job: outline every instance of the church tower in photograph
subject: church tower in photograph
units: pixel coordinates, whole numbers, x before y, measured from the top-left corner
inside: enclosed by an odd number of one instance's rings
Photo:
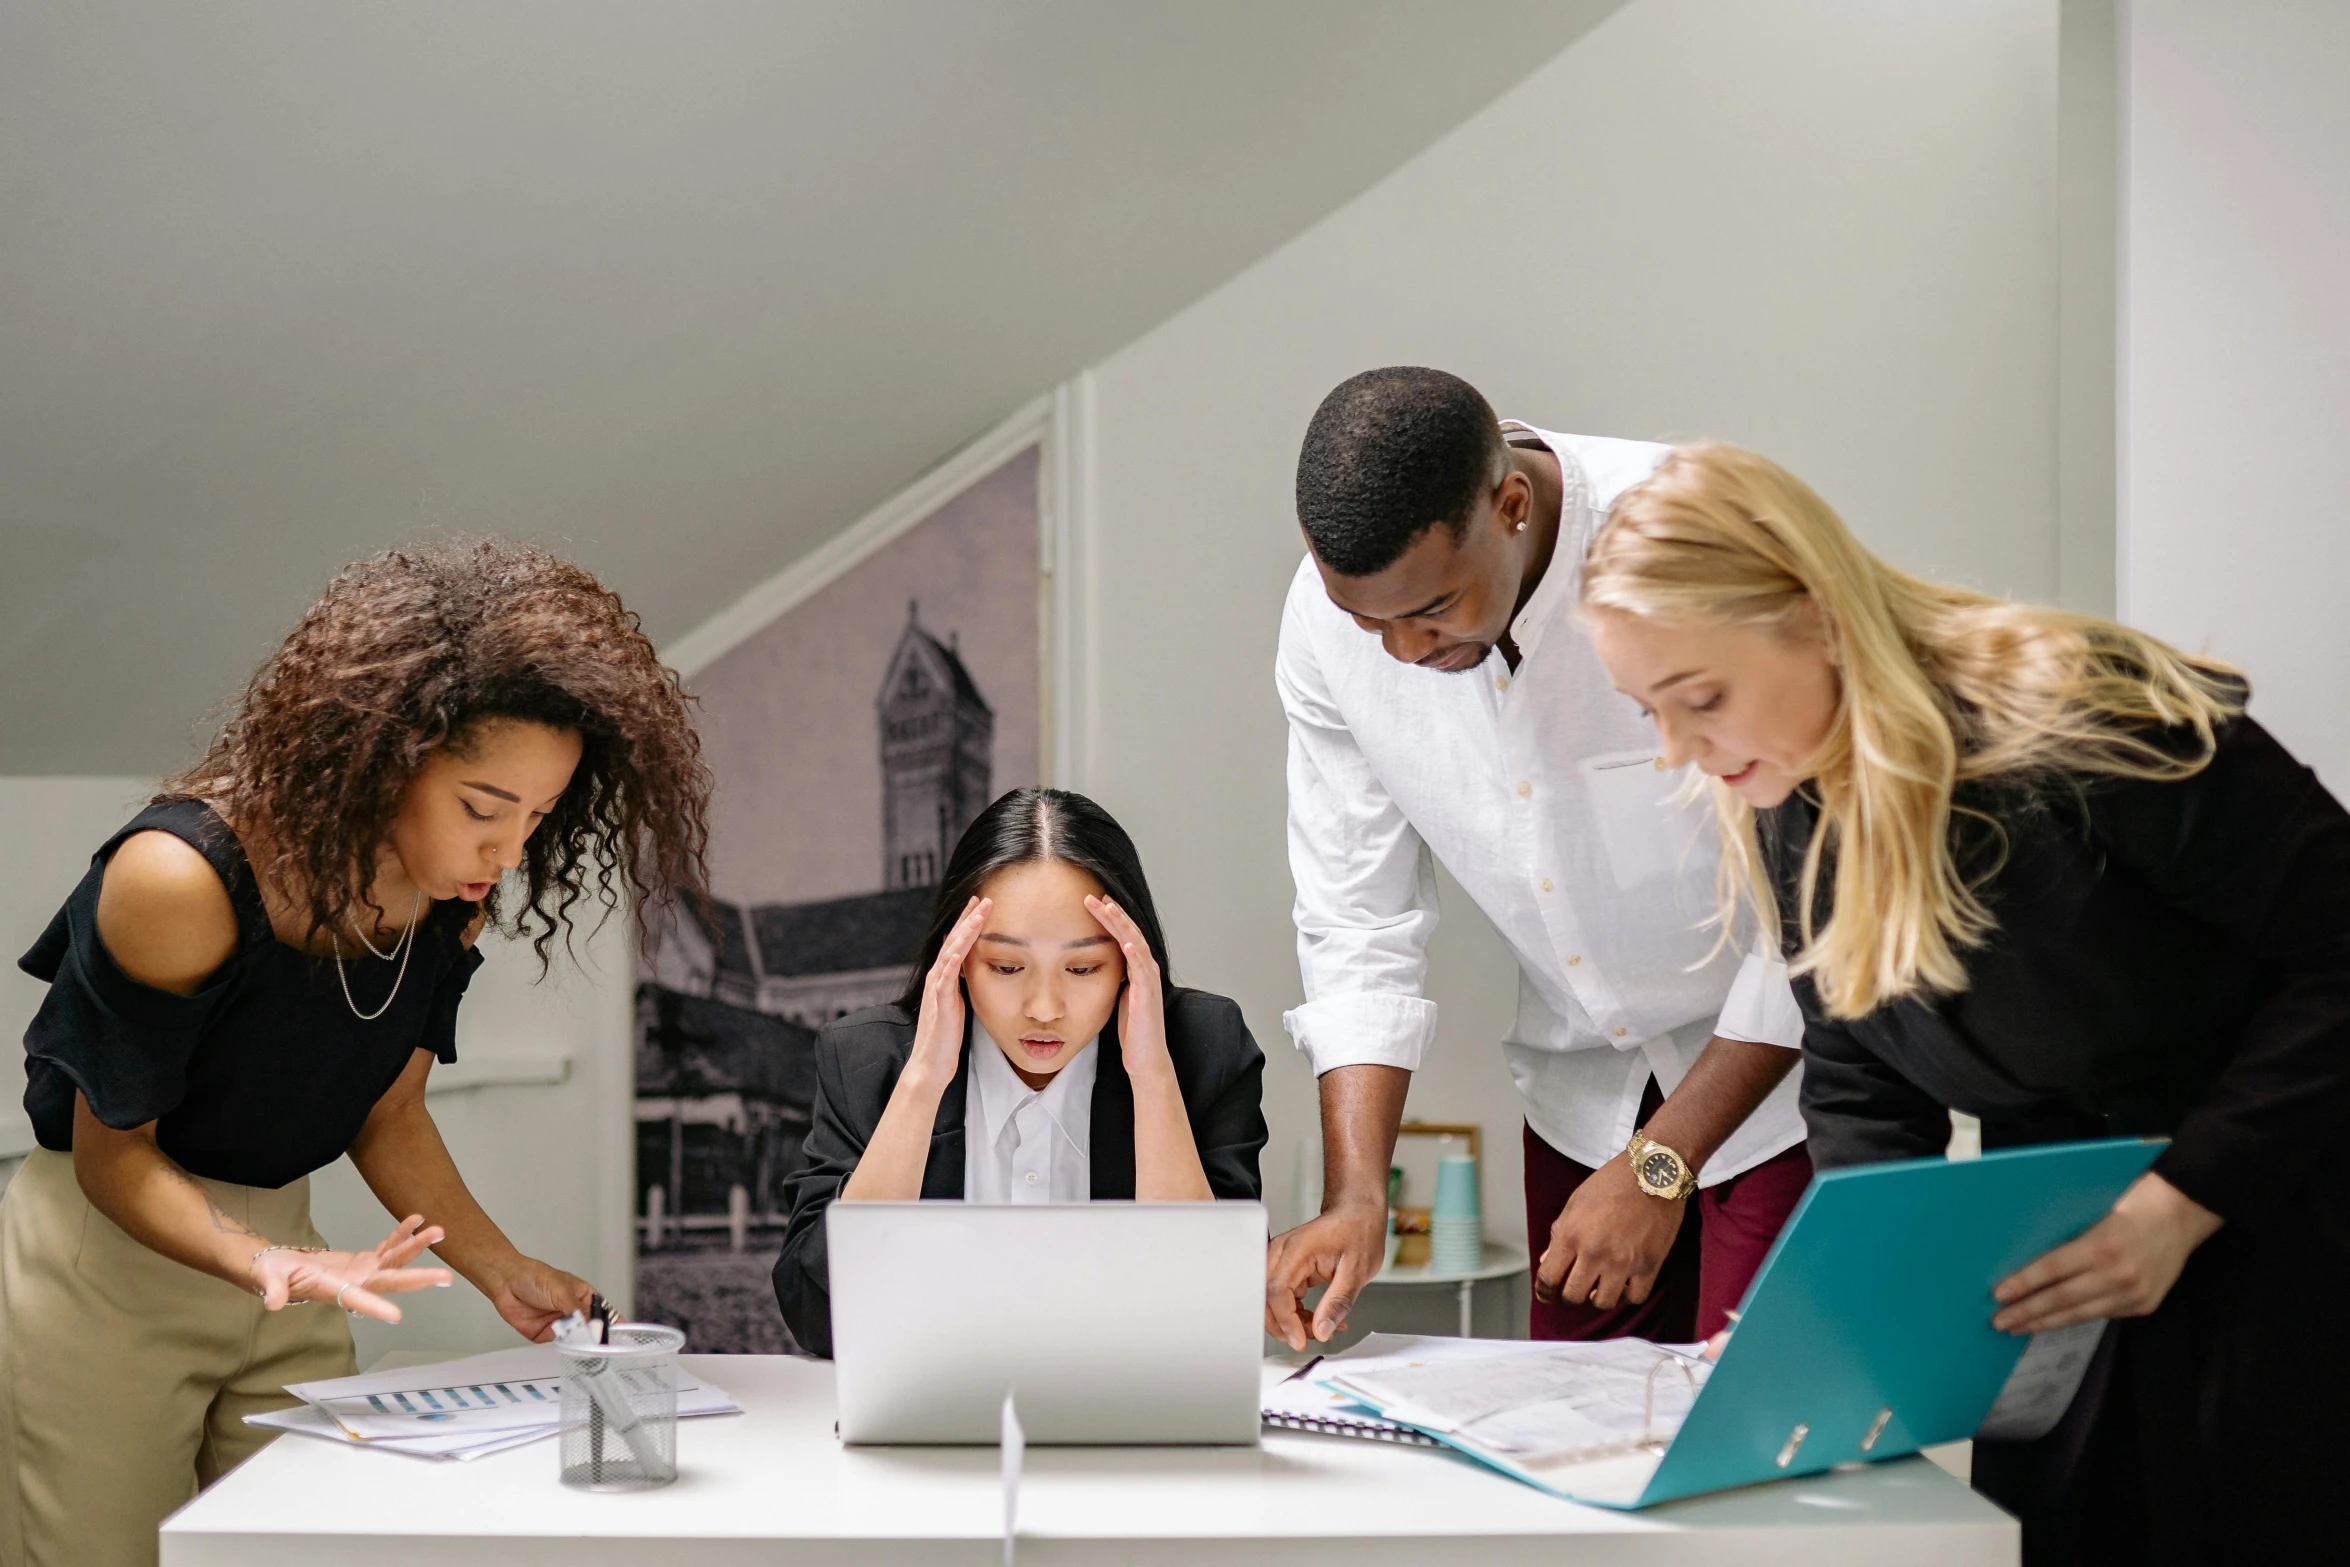
[[[916,604],[909,604],[908,622],[890,662],[877,699],[882,781],[883,887],[891,891],[936,886],[956,840],[991,798],[993,712],[977,689],[952,642],[942,643],[921,627]]]

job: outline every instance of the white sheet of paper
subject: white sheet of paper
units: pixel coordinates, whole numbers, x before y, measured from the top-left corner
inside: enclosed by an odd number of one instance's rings
[[[462,1432],[476,1437],[502,1431],[525,1430],[559,1422],[561,1383],[551,1379],[460,1384],[311,1402],[360,1440],[398,1440],[427,1435]],[[731,1412],[734,1403],[723,1394],[693,1381],[677,1388],[679,1415]],[[647,1375],[641,1372],[620,1372],[624,1379]]]
[[[1975,1436],[1980,1439],[2027,1441],[2047,1435],[2068,1409],[2108,1327],[2104,1318],[2033,1335]]]
[[[442,1431],[421,1435],[366,1439],[354,1438],[323,1410],[308,1404],[244,1417],[247,1424],[297,1435],[329,1440],[355,1447],[422,1458],[468,1460],[546,1439],[559,1431],[559,1422],[499,1431]],[[679,1419],[739,1413],[741,1409],[717,1390],[703,1387],[692,1406],[681,1393]]]
[[[1500,1454],[1529,1459],[1593,1455],[1669,1438],[1684,1418],[1711,1367],[1643,1340],[1621,1339],[1594,1342],[1497,1345],[1488,1351],[1422,1358],[1382,1356],[1366,1367],[1334,1366],[1331,1384],[1414,1426],[1453,1435]]]
[[[1439,1336],[1383,1334],[1374,1331],[1343,1352],[1317,1358],[1299,1371],[1285,1376],[1271,1368],[1259,1401],[1262,1416],[1305,1419],[1338,1418],[1375,1430],[1406,1434],[1410,1428],[1378,1416],[1350,1395],[1332,1385],[1333,1376],[1381,1371],[1415,1364],[1489,1358],[1497,1352],[1541,1347],[1525,1341],[1498,1341]]]
[[[430,1460],[467,1460],[541,1441],[555,1435],[560,1426],[552,1424],[515,1431],[471,1434],[461,1433],[362,1442],[349,1436],[326,1412],[307,1404],[245,1417],[247,1424],[291,1434],[377,1451]]]
[[[466,1460],[544,1439],[560,1428],[561,1360],[553,1345],[529,1345],[456,1360],[288,1385],[287,1391],[306,1402],[292,1409],[247,1416],[248,1424],[416,1457]],[[681,1372],[677,1392],[678,1418],[741,1412],[740,1406],[722,1391]]]
[[[367,1372],[348,1377],[289,1384],[285,1391],[308,1402],[493,1380],[559,1379],[561,1366],[559,1355],[553,1344],[533,1344],[440,1362]]]

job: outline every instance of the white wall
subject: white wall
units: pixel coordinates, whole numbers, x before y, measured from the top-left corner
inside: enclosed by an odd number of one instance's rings
[[[624,920],[616,918],[598,937],[580,944],[585,970],[561,959],[544,985],[528,952],[493,937],[460,1015],[458,1066],[436,1068],[430,1106],[473,1191],[521,1248],[591,1277],[616,1302],[631,1294],[630,960]],[[138,809],[153,784],[140,778],[0,777],[0,1028],[9,1044],[0,1048],[0,1181],[33,1144],[21,1107],[24,1078],[19,1042],[46,989],[14,966],[85,871],[95,848]],[[516,1341],[476,1292],[461,1283],[451,1290],[416,1296],[401,1328],[357,1323],[362,1364],[386,1348],[487,1349]],[[314,1177],[314,1211],[320,1229],[337,1245],[364,1245],[382,1237],[390,1222],[346,1160]]]
[[[2115,613],[2116,493],[2116,427],[2118,58],[2116,0],[2062,0],[2060,25],[2058,163],[2059,192],[2058,539],[2055,597],[2065,607],[2108,617]]]
[[[2179,644],[2242,664],[2255,682],[2253,710],[2340,795],[2350,796],[2350,8],[2320,0],[2238,0],[2228,5],[2134,0],[2124,16],[2123,610],[2131,620]]]
[[[1431,362],[1468,376],[1505,413],[1566,430],[1648,437],[1722,436],[1770,452],[1820,487],[1870,543],[1907,567],[2033,597],[2057,591],[2057,3],[2047,0],[1919,6],[1856,0],[1638,0],[1367,194],[1089,373],[1080,401],[1090,444],[1083,474],[1093,588],[1088,740],[1077,773],[1143,845],[1185,980],[1236,995],[1269,1056],[1267,1185],[1277,1221],[1292,1218],[1293,1170],[1315,1127],[1310,1078],[1278,1023],[1297,996],[1283,840],[1283,727],[1269,677],[1280,602],[1300,550],[1291,501],[1296,444],[1319,397],[1346,374],[1386,362]],[[1522,1235],[1517,1106],[1495,1044],[1515,998],[1508,959],[1465,899],[1449,887],[1430,988],[1441,1004],[1440,1046],[1413,1088],[1414,1115],[1481,1120],[1490,1138],[1485,1200],[1490,1232]]]

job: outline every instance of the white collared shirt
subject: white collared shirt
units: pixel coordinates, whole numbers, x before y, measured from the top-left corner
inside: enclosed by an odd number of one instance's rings
[[[1098,1038],[1087,1042],[1040,1090],[1031,1089],[1017,1076],[1005,1054],[973,1017],[969,1025],[970,1062],[965,1110],[965,1201],[996,1204],[1065,1203],[1090,1201],[1090,1112],[1098,1065]]]
[[[1582,554],[1615,496],[1650,473],[1668,449],[1651,443],[1552,434],[1505,422],[1513,442],[1537,439],[1558,457],[1564,494],[1559,540],[1550,566],[1510,628],[1522,661],[1514,674],[1497,648],[1475,671],[1447,674],[1401,663],[1330,601],[1310,555],[1292,580],[1281,631],[1275,678],[1289,723],[1288,834],[1305,1002],[1283,1020],[1316,1072],[1370,1062],[1416,1070],[1436,1034],[1437,1006],[1423,995],[1427,941],[1439,918],[1431,852],[1467,890],[1516,957],[1520,973],[1517,1017],[1502,1046],[1534,1132],[1572,1159],[1596,1167],[1625,1148],[1650,1074],[1670,1094],[1712,1034],[1800,1048],[1803,1026],[1781,961],[1714,949],[1716,838],[1708,805],[1676,803],[1686,770],[1666,771],[1653,727],[1613,685],[1573,612]],[[1701,1184],[1713,1185],[1802,1140],[1798,1069],[1782,1083],[1701,1170]]]

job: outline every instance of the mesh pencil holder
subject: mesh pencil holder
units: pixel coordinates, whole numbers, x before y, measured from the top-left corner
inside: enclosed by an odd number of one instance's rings
[[[676,1479],[676,1413],[679,1353],[685,1337],[678,1329],[654,1324],[617,1323],[610,1327],[608,1343],[600,1346],[558,1345],[562,1364],[561,1393],[560,1478],[565,1485],[597,1491],[637,1490],[668,1484]]]

